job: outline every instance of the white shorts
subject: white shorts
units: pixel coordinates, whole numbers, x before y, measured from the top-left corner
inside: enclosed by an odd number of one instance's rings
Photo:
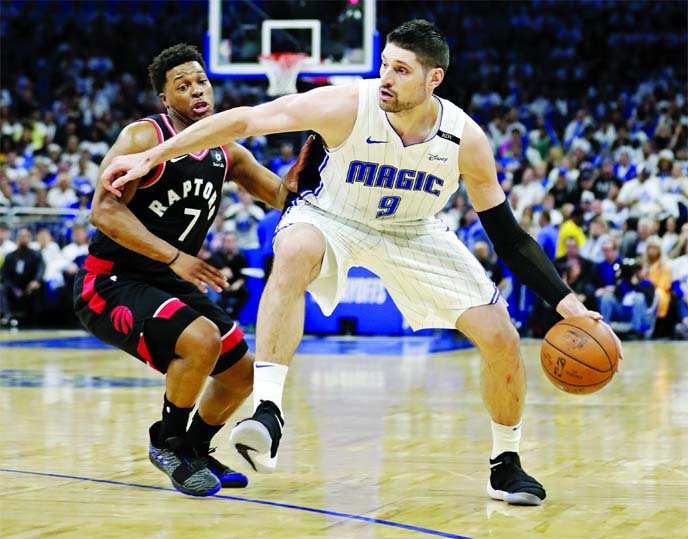
[[[415,331],[424,328],[454,328],[458,317],[468,308],[497,302],[500,298],[499,291],[487,275],[483,267],[462,242],[438,218],[407,225],[396,223],[393,228],[382,230],[327,213],[315,206],[300,202],[289,208],[277,227],[277,233],[295,223],[308,223],[319,229],[325,237],[326,249],[320,273],[307,289],[328,317],[345,294],[349,269],[354,266],[363,266],[379,276],[406,320]]]

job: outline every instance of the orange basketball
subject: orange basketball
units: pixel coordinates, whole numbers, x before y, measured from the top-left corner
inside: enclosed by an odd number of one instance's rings
[[[560,321],[547,332],[541,345],[541,362],[544,372],[553,384],[560,389],[569,393],[584,394],[595,392],[605,386],[613,377],[618,359],[618,352],[615,340],[609,327],[588,317],[572,317]]]

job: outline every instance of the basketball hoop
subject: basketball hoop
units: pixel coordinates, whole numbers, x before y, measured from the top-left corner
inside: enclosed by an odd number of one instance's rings
[[[296,83],[301,66],[311,57],[303,53],[281,52],[283,53],[273,53],[265,55],[259,55],[260,63],[264,68],[269,81],[269,87],[266,93],[271,96],[278,96],[297,93]]]

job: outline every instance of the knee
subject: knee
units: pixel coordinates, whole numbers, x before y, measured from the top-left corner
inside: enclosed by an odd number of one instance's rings
[[[217,326],[205,317],[200,317],[190,324],[182,334],[178,343],[177,349],[181,356],[186,359],[190,359],[212,370],[214,367],[220,354],[222,345],[220,332]]]
[[[510,323],[499,323],[494,326],[494,330],[488,338],[479,347],[481,351],[487,359],[510,360],[518,361],[520,356],[520,338],[518,333],[514,326]]]
[[[323,254],[323,250],[316,245],[312,245],[305,241],[294,241],[287,243],[283,243],[276,252],[270,279],[274,284],[284,290],[292,290],[296,288],[305,288],[319,275]]]

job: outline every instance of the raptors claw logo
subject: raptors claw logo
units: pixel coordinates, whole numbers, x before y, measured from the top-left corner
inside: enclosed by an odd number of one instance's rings
[[[115,329],[119,332],[126,334],[130,332],[133,326],[133,316],[129,308],[122,306],[117,306],[110,312],[110,318]]]

